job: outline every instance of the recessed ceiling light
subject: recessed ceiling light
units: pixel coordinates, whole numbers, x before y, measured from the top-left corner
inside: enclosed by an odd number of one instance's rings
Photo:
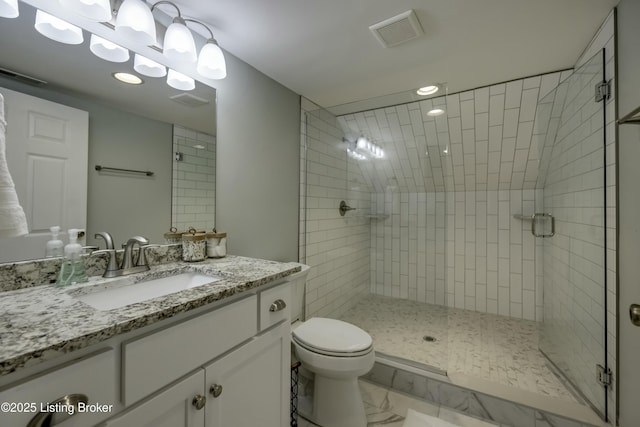
[[[422,87],[417,90],[417,94],[423,96],[431,95],[436,93],[437,91],[438,93],[439,87],[436,85],[427,85],[429,86]]]
[[[198,144],[191,146],[196,149],[203,149],[207,148],[203,145],[201,144]]]
[[[135,75],[129,73],[121,72],[117,72],[112,74],[114,78],[124,83],[135,85],[143,84],[143,80],[139,77]]]
[[[435,108],[427,112],[427,115],[432,117],[439,116],[445,113],[445,110],[439,108]]]

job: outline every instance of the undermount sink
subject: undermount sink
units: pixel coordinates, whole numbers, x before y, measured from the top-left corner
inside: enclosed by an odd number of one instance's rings
[[[82,295],[75,296],[75,298],[99,310],[109,310],[167,295],[188,289],[219,281],[222,277],[211,276],[195,272],[189,272],[167,277],[149,280],[124,286],[118,286],[100,290]]]

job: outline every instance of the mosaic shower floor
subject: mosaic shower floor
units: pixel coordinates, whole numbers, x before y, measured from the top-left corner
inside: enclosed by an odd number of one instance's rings
[[[375,351],[433,367],[451,374],[460,374],[543,395],[575,402],[575,398],[550,369],[545,358],[538,350],[538,331],[536,322],[458,309],[375,295],[368,295],[340,319],[363,328],[373,337]]]

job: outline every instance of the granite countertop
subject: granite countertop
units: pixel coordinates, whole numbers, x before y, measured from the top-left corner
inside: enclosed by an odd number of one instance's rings
[[[117,335],[143,327],[176,315],[260,286],[300,271],[300,264],[279,262],[233,256],[219,259],[211,259],[197,263],[174,262],[150,267],[151,271],[110,279],[91,277],[88,283],[61,288],[50,285],[32,287],[0,293],[0,376],[9,374],[17,370],[103,341]],[[73,297],[111,286],[121,286],[184,272],[195,272],[222,277],[219,281],[164,296],[106,311],[99,311]]]

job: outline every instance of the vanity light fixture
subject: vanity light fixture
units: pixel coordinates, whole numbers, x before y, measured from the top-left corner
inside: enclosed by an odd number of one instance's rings
[[[198,73],[204,77],[212,79],[224,79],[226,76],[226,62],[222,51],[214,37],[213,33],[209,27],[203,23],[194,19],[186,18],[185,21],[199,24],[209,32],[210,37],[202,48],[198,57],[197,68]]]
[[[156,43],[156,28],[154,19],[151,11],[147,4],[141,0],[124,0],[117,13],[115,28],[116,33],[129,40],[148,46]]]
[[[426,113],[428,116],[435,117],[439,116],[445,113],[445,110],[444,110],[440,108],[434,108]]]
[[[169,69],[167,76],[167,84],[175,89],[187,91],[195,89],[195,83],[194,79],[172,69]]]
[[[9,18],[15,18],[19,16],[18,0],[0,0],[0,17]]]
[[[165,66],[158,63],[139,54],[135,54],[134,59],[134,70],[143,75],[151,77],[163,77],[167,74],[167,70]]]
[[[160,1],[152,5],[151,12],[159,5],[166,4],[173,6],[177,11],[177,15],[167,29],[164,37],[163,46],[163,53],[165,57],[172,60],[190,62],[196,62],[197,56],[195,42],[193,36],[187,26],[184,18],[182,18],[179,8],[173,3],[169,1]]]
[[[361,135],[354,141],[350,141],[344,137],[342,140],[348,144],[347,149],[348,154],[352,157],[358,160],[365,160],[371,158],[384,158],[384,151],[381,147],[374,143],[368,140],[365,136]]]
[[[416,93],[421,96],[425,96],[432,95],[438,92],[439,90],[439,86],[437,85],[430,85],[419,88]]]
[[[114,78],[124,83],[125,83],[133,85],[139,85],[143,83],[144,81],[139,77],[133,74],[128,73],[124,72],[116,72],[112,74]]]
[[[92,33],[90,41],[90,48],[91,52],[100,58],[112,62],[121,63],[129,60],[129,51],[126,49],[110,41],[96,35]]]
[[[38,9],[36,13],[35,24],[35,29],[41,34],[48,38],[61,43],[70,44],[81,44],[83,41],[83,35],[82,30],[78,27]]]
[[[59,3],[64,7],[72,10],[76,13],[90,20],[100,22],[107,22],[111,20],[112,16],[112,10],[109,0],[59,0]]]

